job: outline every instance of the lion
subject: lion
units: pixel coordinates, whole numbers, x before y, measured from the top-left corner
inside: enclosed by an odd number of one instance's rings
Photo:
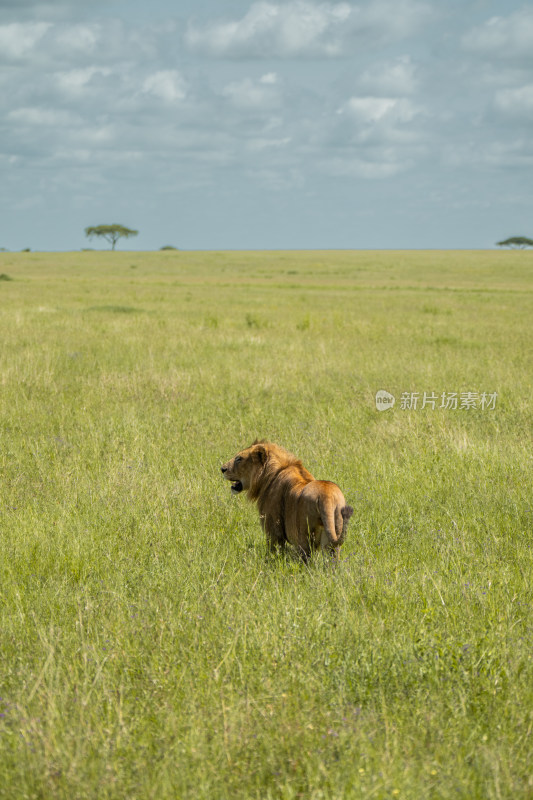
[[[294,546],[304,560],[308,559],[312,551],[319,549],[338,560],[339,550],[345,539],[348,522],[354,509],[346,504],[342,491],[336,484],[330,481],[316,480],[295,456],[276,444],[263,440],[256,440],[251,446],[239,452],[221,467],[224,478],[231,481],[231,492],[237,494],[246,491],[250,500],[257,502],[262,527],[266,535],[268,550],[273,552],[284,548],[287,542]]]

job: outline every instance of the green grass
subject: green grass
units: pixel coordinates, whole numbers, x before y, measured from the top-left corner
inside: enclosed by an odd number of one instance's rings
[[[495,252],[169,253],[0,254],[0,271],[13,279],[0,284],[0,629],[0,798],[310,798],[479,798],[533,798],[532,415],[531,320],[533,316],[533,254]],[[331,570],[317,556],[308,567],[290,558],[267,559],[255,507],[231,495],[218,466],[257,436],[269,438],[296,452],[315,476],[337,481],[355,510],[339,569]],[[494,410],[401,409],[401,393],[498,392]],[[385,388],[398,398],[394,410],[378,413],[373,396]]]

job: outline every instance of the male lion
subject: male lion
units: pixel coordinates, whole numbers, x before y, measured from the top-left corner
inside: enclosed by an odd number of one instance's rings
[[[340,488],[333,482],[315,480],[296,457],[278,445],[262,440],[241,451],[221,467],[224,477],[232,483],[231,491],[236,494],[247,490],[249,499],[257,502],[262,527],[265,532],[270,551],[275,551],[279,547],[284,548],[286,541],[294,546],[305,560],[310,556],[311,550],[321,548],[323,553],[330,553],[338,559],[339,549],[344,541],[348,522],[354,510],[346,503]]]

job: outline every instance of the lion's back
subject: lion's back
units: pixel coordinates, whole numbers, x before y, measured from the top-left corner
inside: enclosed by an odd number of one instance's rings
[[[306,485],[303,492],[306,501],[312,502],[320,500],[333,502],[337,505],[344,505],[345,501],[344,496],[339,486],[335,483],[331,481],[321,480],[313,480]]]

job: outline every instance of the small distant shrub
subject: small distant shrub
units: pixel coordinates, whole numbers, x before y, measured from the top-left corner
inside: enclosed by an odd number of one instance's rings
[[[261,323],[257,316],[247,312],[246,317],[246,325],[250,328],[255,328],[257,329],[261,327]]]
[[[438,315],[440,314],[449,316],[452,313],[450,309],[439,307],[432,305],[424,305],[422,308],[422,312],[426,314]]]
[[[88,309],[90,311],[95,311],[117,313],[142,313],[144,309],[133,307],[117,305],[103,305],[99,306],[93,306]]]
[[[20,251],[22,252],[31,252],[31,248],[25,248]]]
[[[171,245],[167,245],[160,248],[161,251],[175,250],[179,249]]]
[[[0,275],[0,281],[11,281],[14,279],[8,275],[4,273],[3,273],[1,274]]]
[[[304,318],[299,322],[298,322],[296,326],[298,330],[303,331],[308,330],[310,327],[310,315],[306,314]]]
[[[455,345],[459,343],[459,339],[455,337],[451,336],[442,336],[434,339],[434,343],[437,345]]]
[[[218,328],[219,323],[218,318],[217,316],[213,315],[209,315],[205,317],[204,323],[205,327],[214,329]]]

